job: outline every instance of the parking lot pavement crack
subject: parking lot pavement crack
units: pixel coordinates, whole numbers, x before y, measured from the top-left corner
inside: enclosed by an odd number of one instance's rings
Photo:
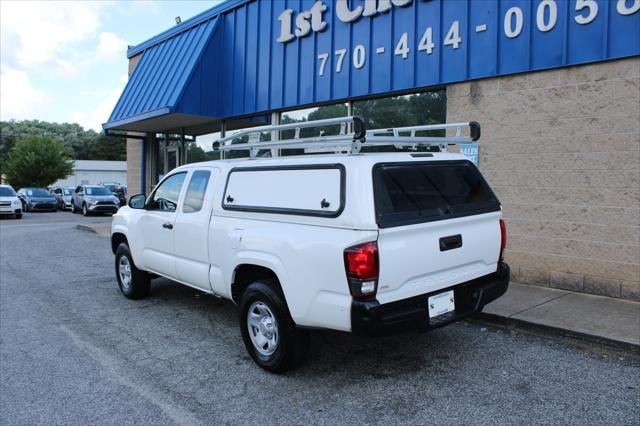
[[[526,308],[514,313],[510,315],[509,314],[509,318],[515,317],[515,316],[532,309],[546,304],[550,302],[566,296],[571,293],[566,293],[550,299],[546,300],[542,302]]]

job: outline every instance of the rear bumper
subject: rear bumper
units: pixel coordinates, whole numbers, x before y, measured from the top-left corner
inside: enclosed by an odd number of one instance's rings
[[[351,327],[354,334],[366,336],[375,336],[392,334],[408,330],[427,330],[440,327],[459,320],[482,310],[483,306],[502,296],[508,288],[510,272],[509,266],[505,262],[500,262],[496,272],[470,281],[429,293],[398,301],[380,305],[377,300],[367,301],[353,301],[351,308]],[[430,319],[427,310],[427,300],[429,296],[453,289],[455,300],[455,311]]]

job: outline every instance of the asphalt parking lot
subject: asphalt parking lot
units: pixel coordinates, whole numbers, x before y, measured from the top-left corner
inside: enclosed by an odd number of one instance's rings
[[[119,424],[198,424],[205,423],[268,424],[336,423],[485,424],[541,423],[550,424],[636,424],[640,415],[640,368],[639,357],[576,346],[560,340],[522,334],[473,322],[463,322],[425,334],[411,333],[383,339],[365,339],[335,332],[313,332],[310,358],[302,368],[282,376],[270,375],[253,364],[243,347],[234,305],[161,278],[153,281],[151,297],[141,301],[130,301],[120,295],[113,272],[113,258],[107,238],[75,228],[82,222],[110,221],[109,217],[84,217],[61,211],[57,213],[27,213],[22,220],[0,219],[0,424],[72,423]]]

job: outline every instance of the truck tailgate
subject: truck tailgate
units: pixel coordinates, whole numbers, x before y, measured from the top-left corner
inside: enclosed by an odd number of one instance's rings
[[[499,220],[501,216],[500,211],[486,214],[458,218],[445,221],[438,221],[405,226],[380,229],[378,241],[380,272],[377,297],[381,304],[435,291],[495,272],[500,251],[501,239]]]
[[[373,171],[376,220],[380,229],[378,241],[380,267],[377,297],[380,304],[435,291],[495,272],[501,249],[501,231],[500,227],[501,205],[478,170],[471,162],[464,160],[375,164]]]

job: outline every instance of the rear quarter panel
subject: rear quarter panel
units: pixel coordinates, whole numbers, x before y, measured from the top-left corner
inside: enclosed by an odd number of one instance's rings
[[[363,242],[377,240],[377,231],[362,231],[333,227],[267,220],[264,215],[247,213],[244,218],[213,216],[210,227],[212,270],[213,289],[217,293],[230,298],[234,271],[236,266],[247,263],[268,267],[276,273],[283,289],[292,318],[299,326],[320,327],[349,331],[351,300],[344,267],[343,252],[346,247]]]

